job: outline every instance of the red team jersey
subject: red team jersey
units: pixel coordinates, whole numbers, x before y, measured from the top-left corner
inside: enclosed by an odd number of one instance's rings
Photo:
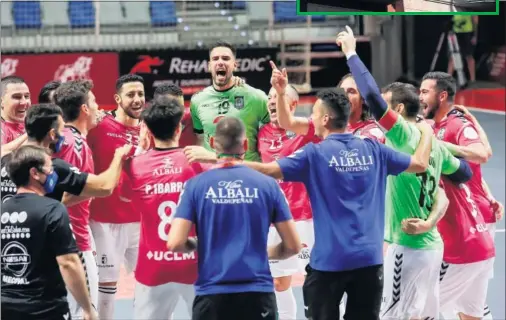
[[[258,137],[258,150],[261,156],[263,162],[271,162],[290,155],[300,148],[311,142],[317,143],[321,141],[315,134],[313,122],[309,118],[309,129],[307,135],[296,135],[279,127],[277,127],[269,123],[265,125],[259,130]],[[311,207],[307,191],[303,183],[295,182],[284,182],[280,181],[280,186],[284,193],[288,201],[292,215],[295,221],[312,219],[312,214]]]
[[[25,133],[25,127],[24,123],[9,122],[5,121],[2,117],[0,124],[1,132],[1,144],[5,144],[10,142],[14,140]]]
[[[191,253],[176,253],[167,251],[166,243],[172,217],[175,211],[185,182],[203,171],[203,166],[197,163],[189,164],[181,148],[161,149],[155,148],[133,158],[125,163],[124,170],[127,176],[130,177],[132,189],[132,199],[135,205],[141,209],[141,228],[139,244],[139,252],[135,275],[137,281],[148,286],[155,286],[171,282],[187,284],[193,284],[197,278],[198,270],[197,255],[195,251]],[[191,232],[191,236],[195,236],[194,228]]]
[[[448,263],[461,264],[482,261],[495,256],[495,249],[493,240],[486,228],[487,221],[484,217],[491,214],[490,203],[481,183],[482,177],[480,165],[470,163],[474,176],[467,183],[457,185],[443,178],[442,185],[450,202],[446,214],[438,224],[438,228],[444,241],[444,261]],[[440,122],[435,124],[435,134],[438,139],[458,145],[466,146],[475,143],[481,143],[475,126],[467,120],[461,112],[453,110]]]
[[[140,126],[127,126],[119,122],[111,115],[107,115],[97,126],[89,132],[87,139],[94,156],[95,173],[99,174],[108,169],[111,163],[117,148],[127,144],[133,144],[132,152],[134,152],[139,143]],[[121,199],[122,194],[120,190],[125,190],[129,188],[128,184],[129,180],[124,178],[124,172],[120,179],[119,187],[115,188],[111,196],[103,198],[96,198],[91,202],[90,209],[91,219],[98,222],[119,224],[136,222],[140,222],[140,211],[132,203]]]
[[[353,135],[366,137],[377,141],[384,144],[385,142],[385,137],[384,133],[380,128],[376,121],[372,120],[367,120],[363,121],[360,121],[352,124],[348,124],[348,131],[352,133]]]
[[[196,136],[193,130],[193,124],[189,108],[185,108],[185,111],[182,120],[181,119],[182,125],[182,132],[179,141],[179,145],[182,149],[186,146],[193,145],[197,145]]]
[[[69,163],[78,170],[82,172],[94,173],[94,165],[92,152],[87,143],[87,139],[75,128],[70,126],[66,126],[63,132],[64,133],[65,141],[60,151],[54,155],[55,158],[59,158]],[[87,200],[68,208],[69,217],[76,240],[77,245],[80,251],[88,251],[92,250],[91,239],[89,228],[89,222],[90,210],[89,205],[91,201]]]

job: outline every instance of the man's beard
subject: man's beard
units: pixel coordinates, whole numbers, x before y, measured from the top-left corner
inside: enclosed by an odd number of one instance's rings
[[[134,114],[133,111],[132,111],[128,108],[126,108],[121,105],[120,106],[120,107],[127,115],[128,116],[133,119],[139,119],[140,117]]]
[[[432,108],[430,110],[425,117],[427,119],[434,119],[435,116],[438,110],[439,110],[440,104],[439,102],[436,102],[435,106]],[[428,106],[427,108],[429,108]]]
[[[223,87],[229,84],[230,80],[232,77],[232,75],[231,75],[225,77],[225,81],[222,83],[218,83],[217,78],[216,80],[217,76],[216,74],[213,78],[213,84],[218,87]]]

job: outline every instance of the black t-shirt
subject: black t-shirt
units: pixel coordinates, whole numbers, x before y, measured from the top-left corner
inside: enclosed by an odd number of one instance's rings
[[[53,192],[45,196],[60,201],[63,199],[63,193],[67,192],[74,195],[80,195],[85,186],[88,175],[88,173],[81,173],[77,168],[73,167],[67,162],[58,158],[53,158],[52,160],[54,169],[58,176],[58,182]],[[1,158],[1,188],[2,204],[16,194],[17,190],[15,185],[8,176],[6,169],[6,165],[10,158],[10,154],[9,154]]]
[[[2,213],[0,217],[1,229],[1,306],[3,315],[12,312],[18,314],[22,312],[28,318],[49,319],[57,315],[61,315],[68,310],[67,293],[56,259],[57,256],[78,252],[75,240],[71,230],[68,213],[64,205],[56,200],[30,193],[16,194],[2,205]]]

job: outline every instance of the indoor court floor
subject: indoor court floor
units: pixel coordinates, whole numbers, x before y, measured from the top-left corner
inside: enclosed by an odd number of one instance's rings
[[[506,140],[505,136],[506,126],[504,111],[500,112],[473,111],[480,123],[484,128],[487,133],[493,148],[493,157],[483,167],[483,174],[494,195],[501,203],[505,204],[505,179],[506,175],[505,168],[505,146]],[[496,242],[495,274],[489,285],[489,289],[487,301],[495,320],[506,320],[505,302],[505,225],[504,219],[497,225]],[[133,311],[133,298],[134,280],[132,275],[128,276],[123,272],[119,285],[115,311],[115,319],[121,319],[128,320],[132,319]],[[298,307],[297,319],[304,319],[303,302],[301,286],[303,279],[302,274],[296,277],[294,292],[296,296]],[[186,320],[190,319],[186,308],[183,301],[180,300],[175,313],[174,319]],[[307,105],[300,109],[307,115]],[[504,105],[498,109],[504,110]],[[167,320],[165,319],[155,319],[158,320]]]

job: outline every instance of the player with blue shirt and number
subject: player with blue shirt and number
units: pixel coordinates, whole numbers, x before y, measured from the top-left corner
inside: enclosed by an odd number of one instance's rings
[[[214,168],[187,181],[180,199],[167,241],[168,250],[176,252],[189,252],[196,249],[199,257],[199,275],[195,284],[196,296],[193,306],[193,320],[217,319],[222,320],[277,319],[276,302],[273,281],[269,267],[268,259],[285,259],[297,254],[302,247],[286,199],[277,182],[273,179],[244,166],[242,160],[247,149],[247,143],[244,124],[238,118],[227,117],[220,120],[216,127],[216,134],[210,139],[211,147],[218,152],[218,163]],[[282,240],[279,244],[267,250],[267,237],[271,223],[275,226]],[[194,224],[199,241],[194,238],[187,238]]]

